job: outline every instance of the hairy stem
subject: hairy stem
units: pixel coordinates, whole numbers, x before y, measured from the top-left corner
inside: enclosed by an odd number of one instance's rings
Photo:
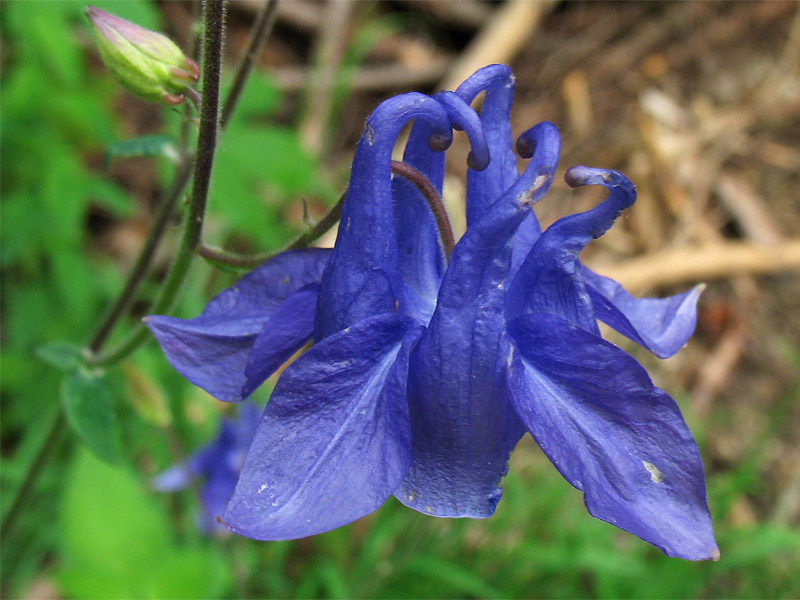
[[[205,25],[205,37],[203,47],[203,89],[198,146],[194,168],[194,183],[180,251],[151,310],[158,312],[171,307],[188,271],[193,254],[200,242],[206,201],[218,130],[219,83],[222,60],[222,49],[225,6],[224,0],[206,0],[204,9]],[[115,348],[103,355],[97,355],[115,324],[128,307],[146,272],[171,214],[187,183],[192,170],[184,150],[173,183],[156,215],[152,229],[122,292],[94,333],[87,347],[86,363],[94,365],[113,364],[137,347],[145,337],[146,331],[141,325]],[[52,425],[25,474],[24,479],[14,492],[14,496],[0,526],[0,537],[7,535],[17,521],[22,508],[32,493],[39,476],[53,455],[67,428],[63,407],[59,405]],[[188,138],[185,124],[180,138],[185,142]]]
[[[219,87],[222,59],[225,5],[223,0],[207,0],[204,7],[204,33],[202,66],[203,72],[203,88],[197,149],[195,157],[193,185],[187,209],[182,238],[177,255],[163,283],[159,293],[149,310],[151,314],[170,312],[187,275],[195,252],[200,245],[205,210],[218,134],[219,100]],[[146,339],[147,329],[140,323],[117,345],[104,353],[90,356],[87,361],[91,365],[99,366],[113,364],[125,357]]]
[[[281,253],[286,251],[306,248],[329,230],[340,218],[342,206],[346,193],[346,191],[325,216],[315,225],[299,235],[282,249],[268,253],[253,255],[241,255],[230,253],[204,245],[199,248],[198,253],[211,264],[223,267],[245,270],[253,268]]]

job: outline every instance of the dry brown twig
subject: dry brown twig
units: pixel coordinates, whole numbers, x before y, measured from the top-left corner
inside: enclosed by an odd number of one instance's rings
[[[765,247],[749,242],[716,241],[696,246],[686,246],[658,251],[642,257],[628,260],[623,264],[596,265],[598,272],[615,279],[631,291],[639,291],[655,287],[706,281],[746,274],[753,275],[800,269],[800,239],[792,238],[774,246]]]
[[[354,0],[328,0],[325,6],[323,18],[320,23],[312,67],[307,77],[306,110],[299,126],[300,136],[306,147],[318,154],[323,153],[327,143],[326,137],[332,109],[332,96],[336,73],[341,63],[348,40],[346,32],[350,16],[355,7]]]
[[[552,10],[556,3],[552,0],[543,0],[536,2],[528,0],[509,0],[495,11],[490,19],[450,68],[441,83],[440,88],[446,90],[453,90],[479,68],[491,63],[509,63],[518,53],[531,36],[543,18]]]

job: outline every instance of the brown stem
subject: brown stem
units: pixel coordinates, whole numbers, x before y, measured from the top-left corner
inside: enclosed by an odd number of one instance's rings
[[[404,163],[392,160],[391,165],[392,172],[402,176],[415,186],[425,198],[429,205],[436,221],[445,254],[448,260],[455,246],[455,240],[451,224],[442,200],[437,191],[426,177],[414,168]]]

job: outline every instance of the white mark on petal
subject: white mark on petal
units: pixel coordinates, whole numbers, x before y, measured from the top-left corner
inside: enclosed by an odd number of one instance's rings
[[[375,131],[371,124],[367,123],[364,130],[364,136],[368,144],[371,146],[375,143]]]
[[[663,473],[652,463],[645,461],[641,461],[644,467],[650,474],[652,482],[659,483],[663,481],[664,477]]]

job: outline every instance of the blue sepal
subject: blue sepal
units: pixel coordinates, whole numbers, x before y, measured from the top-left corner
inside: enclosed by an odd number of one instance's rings
[[[320,280],[331,253],[328,249],[308,249],[281,253],[258,267],[212,299],[199,317],[187,320],[165,316],[150,316],[145,319],[171,365],[187,379],[219,400],[230,402],[240,402],[255,388],[254,382],[245,390],[248,379],[245,373],[255,341],[273,315],[289,312],[295,318],[281,325],[281,346],[272,349],[274,355],[289,356],[311,338],[315,303],[304,302],[305,314],[295,309],[301,306],[297,300],[298,296],[306,297]],[[274,361],[268,368],[259,369],[260,382],[282,363]]]
[[[398,314],[383,314],[360,322],[317,343],[286,370],[277,384],[249,450],[239,481],[223,518],[224,524],[235,533],[261,540],[279,540],[305,537],[344,525],[376,510],[392,493],[406,474],[410,459],[410,434],[406,401],[406,383],[410,345],[420,332],[412,319]]]
[[[719,557],[706,500],[703,468],[697,447],[674,401],[663,391],[653,386],[646,372],[634,359],[612,344],[556,315],[537,313],[522,316],[510,323],[508,328],[515,345],[509,360],[509,390],[519,416],[536,441],[567,481],[584,493],[586,507],[592,515],[629,532],[662,549],[667,555],[693,560],[715,559]]]
[[[685,345],[695,330],[697,318],[697,303],[705,286],[699,285],[683,293],[666,298],[637,298],[631,295],[617,282],[593,272],[584,265],[582,272],[597,318],[624,335],[646,348],[660,358],[666,358],[673,355]]]
[[[395,495],[402,503],[427,514],[451,517],[487,517],[492,514],[500,497],[500,482],[506,471],[508,457],[523,431],[497,375],[505,323],[505,287],[511,255],[511,239],[520,223],[530,212],[530,206],[545,194],[552,181],[560,147],[558,132],[554,125],[544,122],[522,135],[535,148],[532,159],[523,174],[465,234],[456,246],[440,289],[438,303],[430,323],[413,353],[409,377],[408,400],[413,437],[412,461],[408,476]]]

